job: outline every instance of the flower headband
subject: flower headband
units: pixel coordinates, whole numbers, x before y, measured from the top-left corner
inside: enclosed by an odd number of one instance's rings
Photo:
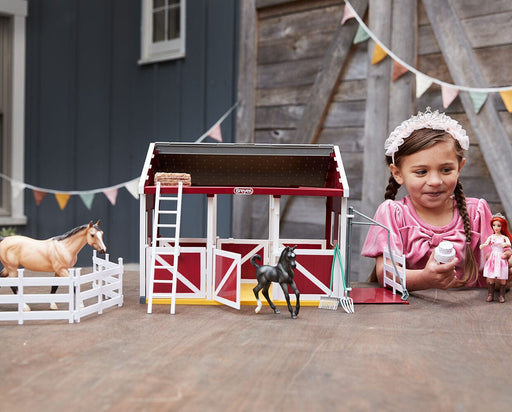
[[[424,128],[439,130],[443,130],[448,133],[459,142],[460,146],[466,151],[469,147],[469,139],[465,131],[459,123],[445,114],[441,113],[437,110],[433,112],[428,106],[424,113],[420,112],[416,115],[403,122],[398,126],[394,130],[389,136],[385,142],[385,152],[386,156],[391,156],[394,164],[394,154],[404,142],[404,139],[408,137],[416,130]]]

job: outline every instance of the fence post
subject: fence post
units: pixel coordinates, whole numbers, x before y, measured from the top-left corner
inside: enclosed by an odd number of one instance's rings
[[[119,280],[119,286],[118,293],[121,298],[121,300],[119,304],[118,303],[118,307],[121,307],[123,304],[123,275],[124,271],[123,260],[122,258],[118,258],[118,263],[120,271],[119,274],[118,278]]]
[[[18,307],[18,323],[19,325],[23,324],[24,320],[24,309],[25,305],[24,298],[23,283],[23,279],[24,269],[18,269],[18,275],[17,279],[18,285],[17,285]]]

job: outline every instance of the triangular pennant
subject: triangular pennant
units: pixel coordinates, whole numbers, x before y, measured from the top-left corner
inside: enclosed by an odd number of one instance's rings
[[[19,196],[23,191],[25,187],[25,184],[21,183],[22,182],[11,181],[11,189],[13,193],[13,197],[16,198],[20,197]]]
[[[138,187],[139,182],[139,178],[137,178],[125,184],[125,187],[133,197],[137,199],[139,198]]]
[[[103,191],[103,192],[107,198],[108,198],[112,205],[115,205],[118,192],[118,189],[116,188],[110,188],[112,189],[107,189]]]
[[[55,196],[61,210],[63,210],[66,206],[69,200],[71,195],[66,193],[56,193]]]
[[[432,79],[422,74],[418,73],[416,76],[416,97],[418,98],[422,96],[425,92],[432,84],[433,83]]]
[[[34,198],[37,206],[39,206],[44,198],[46,196],[47,192],[36,190],[34,188],[33,192]]]
[[[442,96],[442,100],[444,109],[448,108],[450,105],[458,95],[459,93],[459,89],[449,86],[442,84],[441,86]]]
[[[353,44],[357,44],[365,41],[369,39],[371,37],[370,36],[366,31],[363,26],[359,25],[355,36],[353,42]]]
[[[344,9],[343,18],[342,16],[341,25],[342,25],[348,20],[352,18],[355,18],[355,12],[351,6],[347,3],[346,2]]]
[[[489,95],[485,92],[481,92],[471,91],[469,93],[476,113],[478,114],[480,111],[488,96]]]
[[[409,71],[408,69],[396,61],[394,61],[393,67],[392,80],[393,82]]]
[[[216,123],[211,129],[208,134],[211,137],[216,140],[220,142],[222,142],[222,137],[220,123]]]
[[[499,93],[503,101],[508,112],[512,113],[512,90],[507,90],[505,91],[500,91]]]
[[[372,65],[376,64],[383,60],[387,55],[386,51],[377,43],[375,43],[375,46],[372,59]]]
[[[80,193],[80,197],[88,209],[90,210],[95,196],[94,192],[82,192],[84,193]]]

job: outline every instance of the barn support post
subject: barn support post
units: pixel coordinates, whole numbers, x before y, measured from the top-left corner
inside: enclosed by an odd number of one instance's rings
[[[466,113],[477,139],[505,211],[508,217],[512,217],[512,181],[510,177],[512,173],[512,144],[499,116],[498,111],[492,99],[487,99],[479,114],[475,113],[471,99],[467,92],[462,91],[459,95]],[[438,1],[422,1],[434,31],[435,35],[454,82],[459,85],[463,85],[472,87],[485,86],[485,80],[471,46],[453,6],[453,0],[442,0]]]
[[[361,208],[363,213],[373,216],[378,206],[382,201],[389,173],[385,164],[383,156],[384,143],[388,133],[388,110],[390,98],[391,66],[391,59],[386,59],[377,64],[371,64],[375,43],[371,40],[368,47],[369,59],[369,64],[367,80],[367,97],[365,117],[364,142],[362,195]],[[392,0],[371,0],[369,4],[369,27],[383,43],[390,44],[391,32],[391,20]],[[359,267],[359,279],[366,280],[370,275],[374,262],[368,259],[361,259]],[[367,231],[361,231],[360,250],[365,239]]]
[[[216,246],[217,226],[217,195],[208,195],[207,198],[208,202],[207,211],[207,228],[206,251],[206,258],[207,276],[206,295],[208,300],[212,300],[213,296],[212,286],[213,284],[214,252]]]

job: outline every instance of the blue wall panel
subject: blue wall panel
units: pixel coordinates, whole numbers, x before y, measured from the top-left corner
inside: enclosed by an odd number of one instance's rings
[[[28,0],[29,10],[27,21],[26,132],[25,182],[39,187],[66,191],[104,188],[128,181],[140,175],[149,143],[156,141],[195,141],[234,103],[236,96],[236,70],[238,39],[238,0],[187,0],[186,58],[139,66],[140,50],[141,0]],[[23,233],[36,238],[49,238],[92,220],[101,219],[109,252],[113,258],[122,257],[128,262],[138,262],[139,203],[122,187],[118,193],[116,205],[112,205],[102,193],[97,194],[90,211],[78,196],[72,196],[64,210],[60,209],[53,195],[48,194],[40,206],[36,206],[31,190],[26,192],[25,210],[28,218],[28,225],[21,229]],[[206,198],[192,195],[185,203],[181,235],[189,237],[205,236],[206,226]],[[231,225],[231,200],[229,196],[219,197],[219,235],[229,237]],[[234,115],[222,123],[223,140],[228,142],[234,141]],[[79,256],[79,266],[90,265],[91,249],[87,245]]]

